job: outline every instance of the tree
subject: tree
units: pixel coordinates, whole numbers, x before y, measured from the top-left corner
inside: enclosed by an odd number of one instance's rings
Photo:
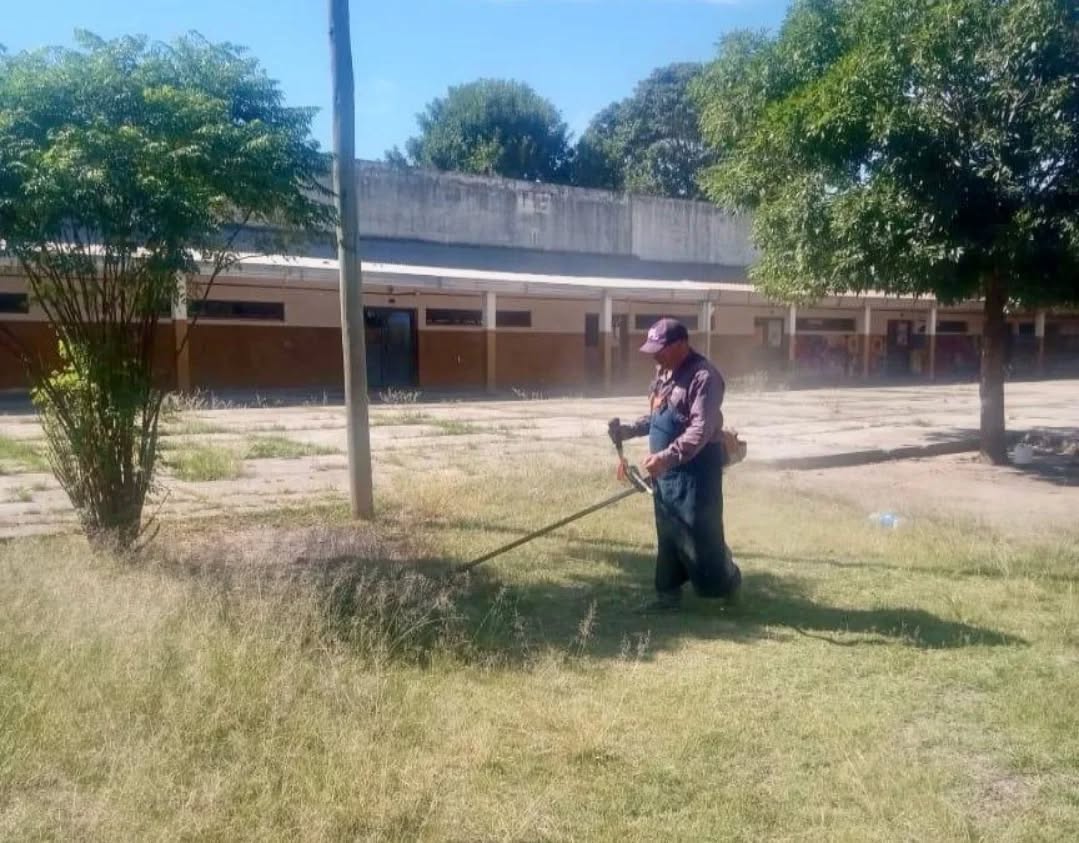
[[[158,322],[190,284],[203,298],[218,275],[240,258],[233,246],[249,222],[280,230],[325,228],[334,217],[319,185],[328,163],[308,134],[313,110],[285,107],[278,87],[243,50],[189,35],[168,46],[133,37],[110,41],[79,32],[75,49],[51,49],[0,57],[0,237],[27,277],[32,298],[40,305],[59,340],[62,365],[51,373],[22,347],[47,436],[52,465],[92,541],[127,548],[140,536],[144,503],[153,484],[163,392],[155,380],[153,361]]]
[[[751,275],[766,293],[790,301],[812,301],[832,293],[875,290],[906,296],[934,295],[945,304],[981,298],[984,310],[981,387],[981,447],[984,458],[999,464],[1007,461],[1004,416],[1003,355],[1007,308],[1036,307],[1079,300],[1079,6],[1066,0],[800,0],[774,37],[740,31],[722,41],[718,57],[696,87],[706,140],[727,154],[706,176],[707,192],[717,202],[755,211],[754,238],[763,255]]]
[[[689,90],[704,68],[700,64],[681,63],[657,69],[637,86],[633,96],[608,106],[595,117],[577,145],[574,172],[574,183],[585,186],[686,199],[703,198],[698,178],[703,169],[715,162],[715,153],[704,143],[700,132],[698,107]]]
[[[446,97],[433,100],[418,117],[420,134],[406,143],[410,165],[483,175],[499,175],[509,178],[557,182],[566,180],[570,149],[568,130],[557,109],[526,84],[513,81],[481,79],[471,83],[450,88]],[[398,149],[386,153],[389,163],[400,165],[406,160]]]

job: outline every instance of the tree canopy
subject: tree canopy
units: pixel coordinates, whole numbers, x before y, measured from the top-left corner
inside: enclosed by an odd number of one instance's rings
[[[60,342],[62,367],[51,373],[8,336],[29,365],[44,418],[55,470],[90,534],[108,534],[128,545],[138,532],[143,502],[154,475],[158,418],[163,396],[154,379],[154,347],[159,318],[180,295],[178,280],[209,264],[209,282],[237,257],[232,246],[245,221],[272,223],[277,230],[324,228],[333,218],[332,208],[318,194],[329,163],[309,135],[313,110],[287,107],[276,83],[240,48],[189,35],[167,46],[133,36],[110,41],[79,32],[76,49],[57,48],[0,56],[0,240],[28,277],[32,298],[44,311]]]
[[[718,57],[695,86],[705,139],[725,156],[704,177],[708,195],[720,204],[754,210],[754,237],[762,255],[751,276],[765,292],[781,299],[809,301],[838,292],[878,290],[901,295],[934,295],[944,302],[983,298],[987,315],[983,348],[983,451],[996,462],[1005,459],[1001,362],[1005,309],[1079,300],[1079,5],[1066,0],[798,0],[775,36],[739,31],[722,40]]]
[[[678,63],[657,69],[638,85],[631,97],[610,105],[595,117],[577,145],[573,180],[578,185],[686,199],[703,198],[698,178],[703,169],[715,161],[715,154],[701,139],[697,101],[690,94],[691,86],[703,70],[702,64]]]
[[[407,158],[397,148],[386,155],[391,162],[483,175],[497,175],[516,179],[562,182],[567,180],[571,151],[567,127],[556,107],[524,83],[509,80],[481,79],[470,83],[451,87],[445,97],[434,99],[418,117],[420,133],[406,143]]]

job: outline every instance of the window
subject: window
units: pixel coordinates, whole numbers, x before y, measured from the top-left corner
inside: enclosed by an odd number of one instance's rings
[[[694,315],[688,316],[672,316],[668,314],[650,315],[652,314],[637,314],[634,318],[634,323],[636,331],[646,331],[654,324],[662,318],[672,318],[676,319],[684,325],[688,331],[693,332],[698,330],[699,325],[698,316]]]
[[[1017,335],[1025,337],[1032,337],[1036,335],[1034,322],[1023,322],[1018,324],[1018,328]]]
[[[521,328],[530,328],[532,324],[531,315],[531,311],[505,311],[499,310],[496,316],[496,327]]]
[[[284,321],[285,317],[284,303],[278,302],[262,302],[220,300],[190,301],[188,306],[190,317],[210,319],[222,319],[268,321]]]
[[[945,321],[938,322],[937,331],[938,334],[966,334],[968,331],[968,323],[965,321]]]
[[[482,310],[435,308],[427,308],[426,313],[426,324],[437,326],[482,326]]]
[[[426,313],[426,324],[436,326],[462,326],[483,327],[483,310],[439,308],[427,308]],[[517,311],[499,310],[496,314],[496,327],[523,328],[532,327],[531,311]]]
[[[856,333],[856,320],[852,318],[807,318],[797,318],[796,323],[797,331],[809,333],[819,332]]]
[[[28,295],[23,293],[0,293],[0,313],[16,313],[25,314],[29,312],[29,302]]]

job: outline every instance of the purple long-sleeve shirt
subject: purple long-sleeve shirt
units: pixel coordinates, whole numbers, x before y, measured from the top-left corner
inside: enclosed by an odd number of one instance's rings
[[[659,412],[666,406],[687,421],[686,429],[671,445],[657,454],[667,469],[682,465],[695,458],[706,445],[722,439],[723,419],[721,408],[725,392],[725,382],[720,372],[704,356],[692,351],[675,372],[658,372],[650,391],[652,413]],[[628,438],[648,435],[650,426],[651,414],[638,418],[623,434]]]

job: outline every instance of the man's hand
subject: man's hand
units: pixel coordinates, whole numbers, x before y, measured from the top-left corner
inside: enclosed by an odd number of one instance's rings
[[[620,445],[623,440],[622,431],[622,425],[619,418],[615,417],[608,422],[608,433],[611,440],[616,447]]]
[[[643,463],[643,468],[653,480],[669,470],[672,465],[670,459],[659,454],[655,454],[647,456]]]

